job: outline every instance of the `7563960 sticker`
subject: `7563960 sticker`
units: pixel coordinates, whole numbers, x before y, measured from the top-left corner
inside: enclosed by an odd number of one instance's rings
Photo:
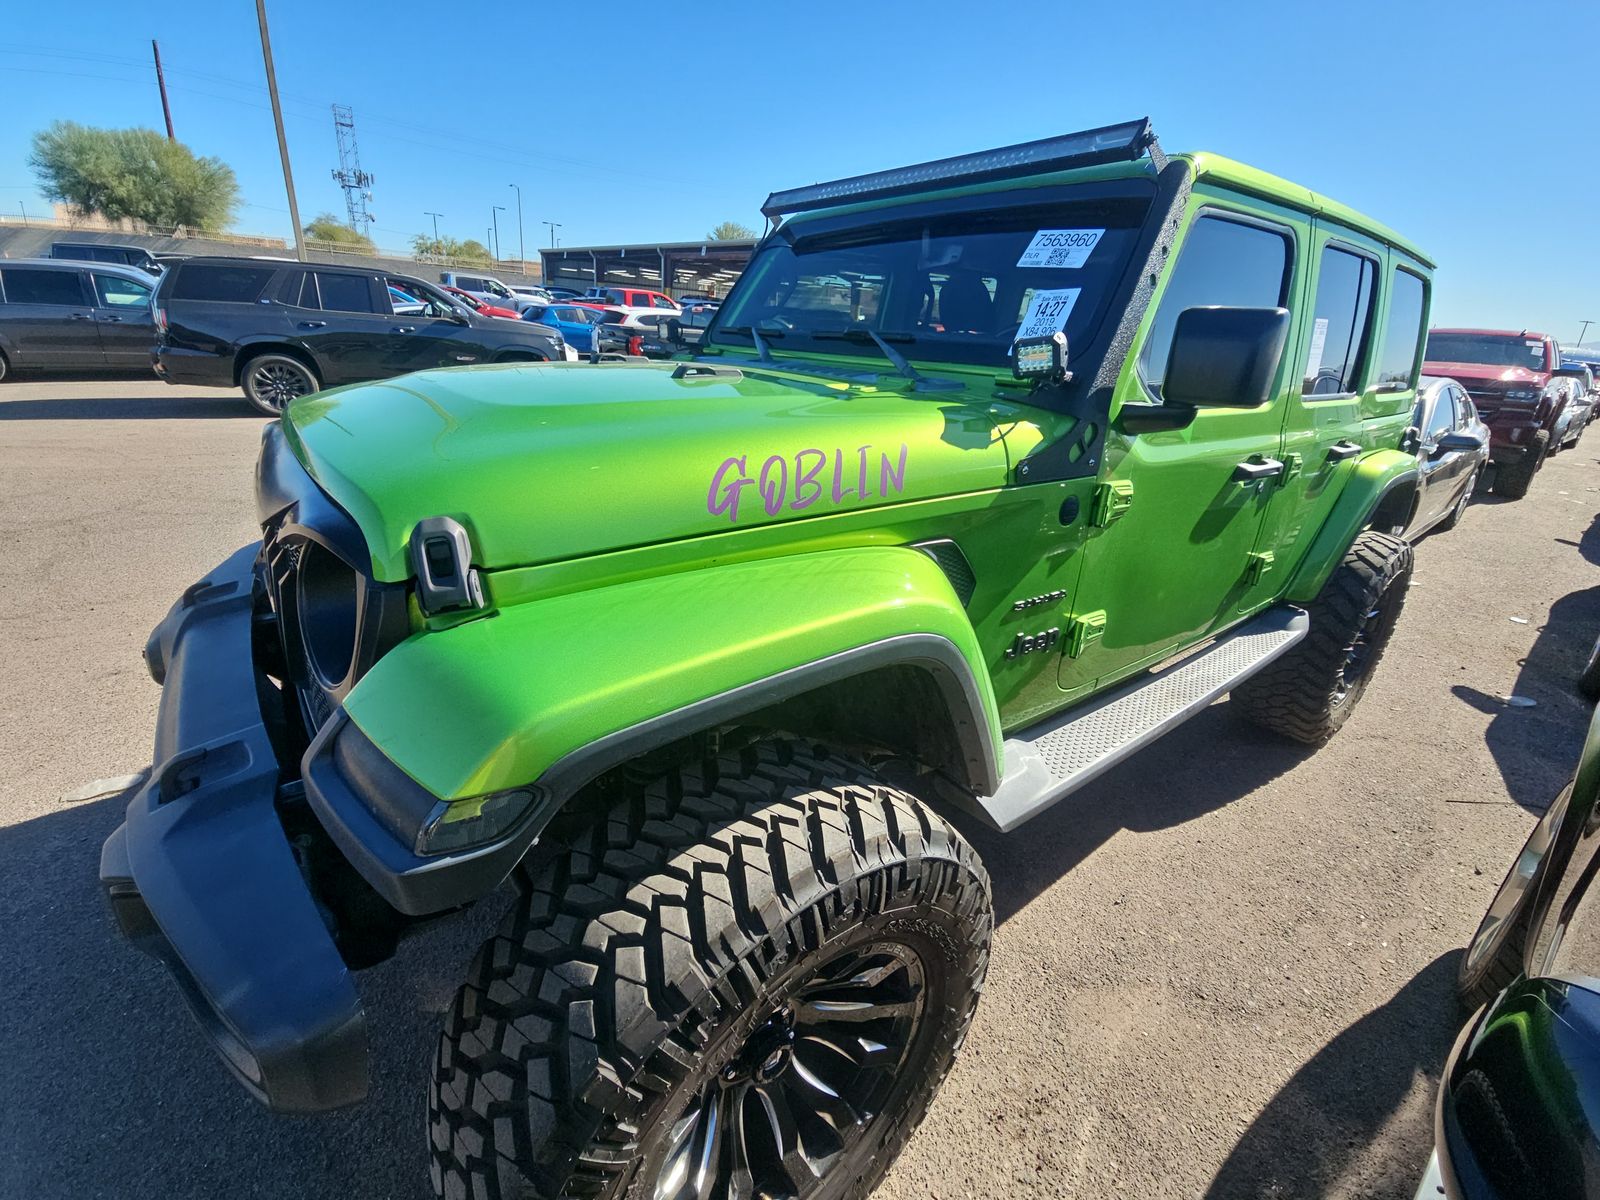
[[[1104,229],[1081,229],[1077,230],[1039,230],[1016,263],[1019,268],[1079,268],[1084,264],[1104,234]]]

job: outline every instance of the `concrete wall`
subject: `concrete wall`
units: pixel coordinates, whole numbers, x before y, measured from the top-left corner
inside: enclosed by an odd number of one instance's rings
[[[97,242],[142,246],[157,254],[295,257],[291,248],[253,245],[196,238],[180,238],[35,226],[0,225],[0,258],[49,257],[52,243],[62,241],[86,243]],[[374,270],[407,274],[436,282],[443,266],[408,258],[307,250],[308,261],[370,267]],[[464,272],[491,274],[507,283],[536,283],[540,281],[534,264],[530,262],[531,274],[519,274],[511,264],[453,268]]]

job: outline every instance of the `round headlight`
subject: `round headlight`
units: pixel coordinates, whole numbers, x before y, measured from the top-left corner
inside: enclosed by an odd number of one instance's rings
[[[298,580],[297,613],[301,639],[309,665],[321,684],[328,687],[337,686],[349,673],[354,659],[357,617],[357,580],[355,571],[330,551],[316,542],[307,542],[302,549],[297,574]]]

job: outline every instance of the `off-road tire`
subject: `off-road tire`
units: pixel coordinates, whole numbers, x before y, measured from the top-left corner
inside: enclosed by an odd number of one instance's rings
[[[293,392],[289,400],[321,390],[321,384],[315,371],[300,359],[284,353],[270,352],[256,355],[245,362],[240,372],[240,381],[246,398],[257,411],[269,416],[281,416],[287,403],[281,397]],[[266,376],[282,376],[284,391],[274,393]]]
[[[627,786],[589,819],[556,831],[559,848],[528,869],[518,901],[475,959],[446,1019],[428,1092],[431,1179],[437,1195],[453,1197],[651,1197],[674,1143],[700,1134],[684,1122],[708,1094],[742,1106],[743,1126],[726,1111],[716,1127],[745,1132],[718,1145],[747,1147],[753,1163],[778,1126],[757,1073],[733,1085],[776,1008],[817,982],[812,972],[869,947],[890,946],[915,957],[921,977],[920,1017],[863,1124],[844,1123],[849,1140],[815,1187],[786,1189],[797,1195],[841,1200],[869,1193],[919,1122],[965,1036],[985,977],[993,920],[988,878],[976,854],[953,828],[911,795],[877,781],[864,767],[809,744],[770,738]],[[827,1140],[813,1111],[793,1107],[811,1136],[807,1151]],[[745,1195],[772,1188],[769,1180],[744,1177]],[[875,1040],[860,1045],[864,1059],[880,1053]]]
[[[1310,621],[1309,633],[1288,652],[1235,689],[1231,697],[1250,721],[1310,746],[1323,744],[1344,725],[1377,667],[1404,602],[1413,569],[1412,547],[1399,537],[1370,530],[1359,535],[1314,600],[1306,606]]]
[[[1580,692],[1590,700],[1600,701],[1600,640],[1597,640],[1578,678],[1577,685]]]
[[[1456,528],[1469,505],[1476,491],[1481,468],[1475,468],[1458,501],[1436,527],[1438,532],[1447,532]]]
[[[1462,1007],[1472,1012],[1495,997],[1524,970],[1544,868],[1554,831],[1565,811],[1570,798],[1570,785],[1541,817],[1513,861],[1461,959],[1456,982],[1457,997]]]
[[[1526,496],[1534,476],[1541,467],[1548,452],[1550,435],[1547,430],[1540,429],[1535,432],[1533,442],[1520,460],[1498,467],[1493,488],[1495,494],[1508,499],[1520,499]]]

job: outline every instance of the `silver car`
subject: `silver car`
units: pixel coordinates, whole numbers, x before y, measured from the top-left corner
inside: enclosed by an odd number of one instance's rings
[[[1418,399],[1405,447],[1416,454],[1421,484],[1413,513],[1404,533],[1412,541],[1432,529],[1447,530],[1456,526],[1467,507],[1489,458],[1489,430],[1480,418],[1464,387],[1452,379],[1424,376],[1419,382]]]

